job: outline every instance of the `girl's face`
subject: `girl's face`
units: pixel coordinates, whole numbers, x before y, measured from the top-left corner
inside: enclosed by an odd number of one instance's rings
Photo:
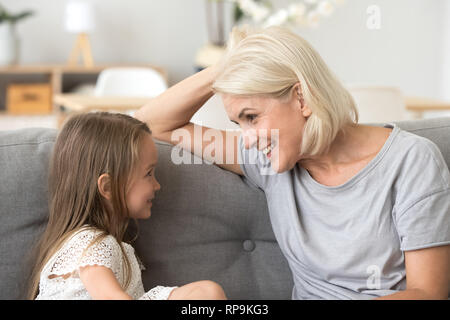
[[[292,169],[300,158],[302,134],[305,123],[311,113],[308,107],[301,108],[301,104],[298,98],[295,89],[288,100],[284,101],[274,98],[257,96],[251,97],[240,97],[228,95],[222,96],[226,111],[230,119],[241,127],[245,148],[248,149],[255,146],[259,151],[263,151],[270,161],[272,169],[276,172],[279,173]],[[271,151],[267,152],[269,149],[263,150],[267,147],[271,147]]]
[[[126,203],[130,214],[130,218],[141,219],[149,218],[151,214],[152,200],[154,199],[156,191],[160,190],[160,185],[156,179],[155,174],[155,169],[157,162],[157,150],[150,134],[144,134],[141,142],[138,161],[132,177],[126,195]]]

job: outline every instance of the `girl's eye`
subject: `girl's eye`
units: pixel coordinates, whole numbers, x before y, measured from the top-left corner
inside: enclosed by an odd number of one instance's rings
[[[152,175],[153,170],[150,170],[147,174],[147,176],[151,177]]]

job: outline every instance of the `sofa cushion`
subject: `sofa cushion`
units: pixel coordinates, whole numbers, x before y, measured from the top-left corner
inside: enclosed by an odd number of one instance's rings
[[[29,266],[27,262],[27,255],[41,230],[47,220],[48,211],[47,196],[47,180],[49,156],[55,140],[56,130],[46,129],[24,129],[20,130],[0,133],[0,258],[0,299],[17,299],[23,289],[24,283],[24,275],[28,274]]]
[[[150,219],[139,222],[139,237],[134,245],[140,258],[148,268],[142,274],[145,289],[149,289],[157,285],[181,285],[194,281],[207,279],[220,282],[230,299],[290,299],[292,287],[291,272],[274,238],[269,219],[264,195],[261,191],[250,186],[238,176],[212,165],[205,164],[193,165],[174,165],[170,159],[172,146],[157,141],[159,157],[156,175],[162,187],[155,198]],[[47,186],[48,162],[57,131],[48,129],[26,129],[0,133],[0,182],[0,257],[0,299],[15,299],[23,297],[24,280],[30,269],[27,254],[45,226],[48,217]],[[130,223],[130,232],[135,233],[134,224]]]
[[[239,176],[213,165],[203,164],[191,164],[175,165],[171,160],[172,146],[158,141],[159,161],[155,174],[161,186],[161,190],[156,194],[150,219],[140,222],[139,236],[135,248],[148,269],[142,274],[147,289],[157,285],[181,285],[193,281],[209,279],[217,282],[222,285],[228,297],[234,299],[290,299],[293,285],[291,273],[286,261],[275,239],[271,226],[264,193],[248,184]]]

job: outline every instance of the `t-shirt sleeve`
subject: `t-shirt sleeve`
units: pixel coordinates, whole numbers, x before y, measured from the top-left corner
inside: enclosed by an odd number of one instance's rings
[[[270,177],[276,174],[271,167],[270,161],[268,159],[264,154],[255,147],[249,149],[245,149],[242,133],[239,137],[238,150],[238,161],[246,179],[248,181],[253,185],[263,190],[267,187],[270,181]]]
[[[396,227],[401,241],[401,250],[406,251],[450,244],[450,173],[445,161],[439,149],[432,141],[421,138],[409,152],[403,163],[403,177],[399,183],[402,187],[399,191],[397,208],[395,216]]]

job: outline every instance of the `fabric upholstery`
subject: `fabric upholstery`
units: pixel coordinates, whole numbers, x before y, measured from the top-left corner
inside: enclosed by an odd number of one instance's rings
[[[289,268],[275,240],[271,227],[264,193],[239,176],[209,164],[174,165],[171,160],[172,146],[158,141],[159,162],[155,174],[162,187],[153,203],[151,219],[138,222],[138,237],[134,245],[136,252],[148,269],[142,272],[145,290],[158,285],[182,285],[189,282],[208,279],[221,283],[229,299],[290,299],[293,285]],[[33,128],[0,132],[0,299],[19,299],[30,267],[26,256],[45,226],[48,214],[47,193],[48,162],[57,131],[52,129]],[[450,118],[397,122],[401,128],[430,139],[438,145],[446,161],[450,166]],[[135,233],[134,223],[130,223],[130,232]]]

